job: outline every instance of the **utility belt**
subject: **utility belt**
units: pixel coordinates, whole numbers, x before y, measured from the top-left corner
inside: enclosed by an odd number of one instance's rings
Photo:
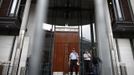
[[[71,59],[71,61],[77,61],[77,59]]]

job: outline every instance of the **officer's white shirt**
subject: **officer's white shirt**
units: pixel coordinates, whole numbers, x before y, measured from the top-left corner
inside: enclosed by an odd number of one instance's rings
[[[69,57],[70,57],[71,60],[77,60],[78,56],[78,53],[74,52],[71,52]]]

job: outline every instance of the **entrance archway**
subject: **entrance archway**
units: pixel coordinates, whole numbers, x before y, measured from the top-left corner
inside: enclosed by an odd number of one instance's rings
[[[74,48],[77,50],[75,51],[79,53],[80,48],[79,45],[79,33],[77,32],[65,32],[61,31],[63,32],[55,32],[54,36],[55,34],[54,40],[55,38],[54,42],[54,46],[53,59],[53,63],[52,61],[53,67],[52,65],[53,69],[53,73],[58,73],[65,74],[69,73],[69,55],[73,48]]]

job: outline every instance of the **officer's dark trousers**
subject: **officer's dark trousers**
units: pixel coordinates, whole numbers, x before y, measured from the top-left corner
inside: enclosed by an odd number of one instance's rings
[[[73,71],[75,68],[75,74],[77,75],[78,70],[77,61],[78,60],[71,60],[70,65],[70,75],[73,75]]]

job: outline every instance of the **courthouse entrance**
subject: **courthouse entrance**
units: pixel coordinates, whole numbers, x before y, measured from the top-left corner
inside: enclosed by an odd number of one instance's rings
[[[72,50],[74,47],[79,54],[80,47],[79,46],[79,36],[78,32],[73,32],[59,31],[60,32],[55,32],[54,35],[54,40],[55,38],[54,43],[54,47],[53,54],[52,59],[53,57],[52,63],[53,67],[52,65],[53,74],[54,73],[61,75],[59,74],[63,75],[64,74],[68,74],[69,72],[69,62],[68,64],[69,60],[69,54]]]

